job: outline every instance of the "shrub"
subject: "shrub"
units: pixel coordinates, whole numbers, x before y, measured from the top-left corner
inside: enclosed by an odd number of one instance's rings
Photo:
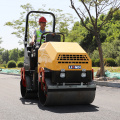
[[[17,63],[17,67],[23,67],[23,63],[24,64],[22,61],[18,61]]]
[[[92,59],[92,67],[95,67],[95,59]]]
[[[115,60],[112,58],[105,58],[104,60],[104,64],[107,66],[116,66]]]
[[[95,67],[100,67],[100,59],[96,59],[94,62]]]
[[[8,68],[12,68],[16,67],[16,62],[13,60],[10,61],[9,60],[7,64]]]
[[[120,66],[120,56],[118,56],[115,61],[118,66]]]
[[[6,62],[4,60],[4,62],[0,64],[0,67],[6,68],[7,66]]]
[[[6,68],[7,66],[7,64],[2,64],[2,67]]]
[[[0,67],[5,68],[7,67],[7,64],[2,64],[4,63],[0,64]]]

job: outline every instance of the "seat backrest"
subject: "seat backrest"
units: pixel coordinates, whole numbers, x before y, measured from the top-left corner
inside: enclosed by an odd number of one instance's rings
[[[60,42],[61,41],[61,37],[62,36],[58,35],[47,34],[46,37],[46,42],[53,41],[55,41]]]

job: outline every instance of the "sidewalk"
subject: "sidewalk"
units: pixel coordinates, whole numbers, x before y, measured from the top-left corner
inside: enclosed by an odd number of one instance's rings
[[[20,74],[8,73],[4,73],[0,72],[0,74],[12,75],[19,76],[20,76]]]
[[[116,87],[120,88],[120,80],[116,80],[106,81],[100,81],[94,80],[94,81],[96,84],[97,85],[111,87]]]

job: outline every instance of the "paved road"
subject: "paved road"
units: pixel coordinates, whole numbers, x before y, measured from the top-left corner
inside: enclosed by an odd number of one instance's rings
[[[0,120],[120,120],[120,88],[102,87],[98,86],[97,88],[95,101],[90,105],[62,106],[43,107],[39,105],[38,106],[38,101],[37,99],[33,100],[25,100],[21,98],[19,84],[20,80],[20,76],[16,76],[0,74]]]

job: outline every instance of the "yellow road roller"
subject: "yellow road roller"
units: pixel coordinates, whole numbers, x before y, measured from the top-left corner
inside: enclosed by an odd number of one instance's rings
[[[95,97],[96,86],[93,81],[93,76],[92,63],[90,58],[88,55],[78,43],[72,42],[64,42],[65,39],[64,34],[55,32],[55,18],[54,14],[50,12],[32,11],[27,14],[26,21],[25,37],[24,44],[24,66],[21,70],[21,79],[20,83],[21,93],[22,97],[26,99],[38,97],[40,102],[43,106],[48,105],[63,105],[84,104],[88,104],[92,103]],[[35,42],[35,44],[31,46],[28,43],[28,21],[29,15],[34,13],[43,14],[49,14],[53,16],[53,31],[51,32],[47,32],[42,34],[39,43]],[[45,39],[45,43],[41,44],[41,39]]]

